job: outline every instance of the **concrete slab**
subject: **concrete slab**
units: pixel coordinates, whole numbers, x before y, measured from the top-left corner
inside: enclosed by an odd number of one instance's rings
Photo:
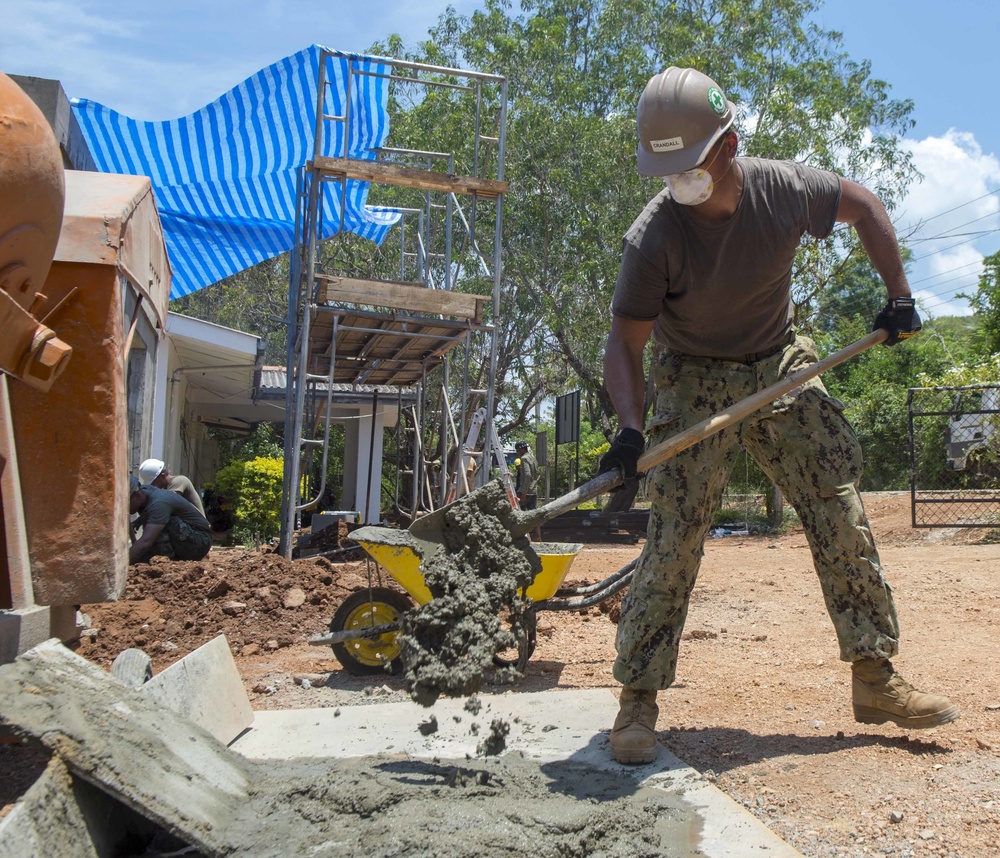
[[[197,649],[152,678],[141,687],[142,693],[153,698],[156,702],[206,730],[223,744],[228,744],[254,722],[254,714],[225,636],[220,635]]]
[[[209,855],[229,855],[250,837],[242,827],[231,823],[244,811],[249,799],[253,768],[202,729],[164,710],[154,699],[115,680],[109,673],[52,640],[25,653],[11,664],[0,666],[0,727],[11,728],[16,735],[34,737],[54,754],[58,754],[70,772]]]
[[[441,699],[429,710],[409,701],[325,709],[256,711],[253,726],[230,747],[250,760],[279,760],[366,757],[385,753],[423,759],[461,759],[475,756],[494,719],[502,719],[510,725],[506,753],[519,753],[542,764],[561,763],[583,765],[683,797],[700,824],[698,849],[709,858],[744,858],[748,855],[794,858],[800,854],[698,773],[662,747],[658,759],[648,766],[623,766],[610,759],[608,731],[618,710],[617,699],[608,689],[481,695],[477,699],[481,707],[476,714],[466,709],[466,699]],[[437,723],[432,732],[431,717]]]

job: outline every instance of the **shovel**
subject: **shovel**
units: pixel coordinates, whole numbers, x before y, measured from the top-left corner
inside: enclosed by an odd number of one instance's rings
[[[889,336],[886,330],[878,329],[850,345],[715,414],[645,451],[638,459],[637,472],[642,473],[701,441],[744,419],[807,381],[882,342]],[[612,470],[601,474],[570,492],[534,510],[525,511],[509,508],[493,513],[503,520],[514,538],[522,537],[545,522],[594,498],[613,489],[622,483],[620,471]],[[445,517],[453,503],[421,517],[411,524],[409,531],[425,558],[444,543]],[[477,489],[454,503],[467,503],[469,498],[484,489]]]

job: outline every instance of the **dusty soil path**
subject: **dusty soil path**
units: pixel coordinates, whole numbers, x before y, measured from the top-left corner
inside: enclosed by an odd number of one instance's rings
[[[864,496],[899,611],[903,639],[896,667],[918,686],[949,695],[963,713],[959,722],[926,732],[858,725],[851,718],[849,668],[838,660],[836,641],[800,529],[779,537],[732,537],[710,541],[692,603],[675,687],[660,695],[659,739],[807,856],[883,856],[891,858],[976,858],[1000,854],[1000,565],[1000,546],[983,542],[984,530],[911,530],[908,494],[885,493]],[[86,607],[96,630],[80,644],[79,653],[105,666],[126,646],[143,646],[158,671],[220,632],[226,632],[255,709],[356,705],[404,698],[405,692],[398,677],[355,678],[341,668],[329,650],[306,646],[304,638],[321,632],[342,598],[368,580],[365,563],[300,560],[290,565],[271,555],[213,551],[210,564],[160,564],[136,571],[122,603]],[[539,618],[539,643],[517,690],[606,687],[618,690],[612,676],[615,605],[606,603],[583,613],[542,613]],[[571,567],[570,580],[579,583],[601,580],[637,555],[638,547],[587,546]],[[30,783],[32,761],[25,749],[0,745],[1,805],[17,795],[17,774]]]

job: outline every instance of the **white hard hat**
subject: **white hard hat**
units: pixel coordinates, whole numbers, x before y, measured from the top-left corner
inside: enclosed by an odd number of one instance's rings
[[[165,463],[160,460],[151,458],[143,461],[139,467],[139,475],[143,484],[149,484],[159,476],[165,469]]]

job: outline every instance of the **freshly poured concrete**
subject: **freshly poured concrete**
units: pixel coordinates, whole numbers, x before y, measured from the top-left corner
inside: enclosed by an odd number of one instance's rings
[[[67,841],[82,847],[68,854],[82,858],[159,841],[171,855],[189,845],[205,856],[280,858],[290,855],[356,855],[371,858],[499,858],[529,854],[537,858],[711,858],[764,855],[792,858],[796,853],[700,777],[663,750],[656,764],[637,769],[615,765],[608,756],[606,729],[617,707],[609,691],[520,693],[441,701],[431,710],[410,702],[329,709],[255,713],[253,726],[227,748],[207,730],[52,641],[0,668],[0,724],[47,747],[55,756],[49,770],[0,823],[0,858],[31,854],[46,836],[45,854],[64,854]],[[228,661],[215,664],[225,674]]]
[[[230,746],[233,750],[253,761],[316,761],[323,758],[342,760],[374,757],[454,763],[459,769],[468,761],[482,756],[477,750],[495,719],[510,724],[506,752],[497,760],[477,763],[477,770],[495,770],[499,777],[509,776],[505,763],[535,763],[549,779],[553,795],[575,794],[582,804],[629,797],[649,808],[650,796],[668,794],[674,799],[663,813],[672,817],[674,834],[666,840],[675,845],[666,851],[641,854],[699,854],[715,858],[744,858],[749,855],[791,858],[800,854],[697,773],[662,747],[657,761],[647,766],[621,766],[610,758],[607,732],[617,712],[617,699],[607,689],[490,695],[462,699],[440,698],[431,709],[409,701],[327,709],[256,711],[253,726]],[[469,699],[480,704],[478,713],[470,711]],[[683,843],[677,841],[676,831],[684,830]]]

